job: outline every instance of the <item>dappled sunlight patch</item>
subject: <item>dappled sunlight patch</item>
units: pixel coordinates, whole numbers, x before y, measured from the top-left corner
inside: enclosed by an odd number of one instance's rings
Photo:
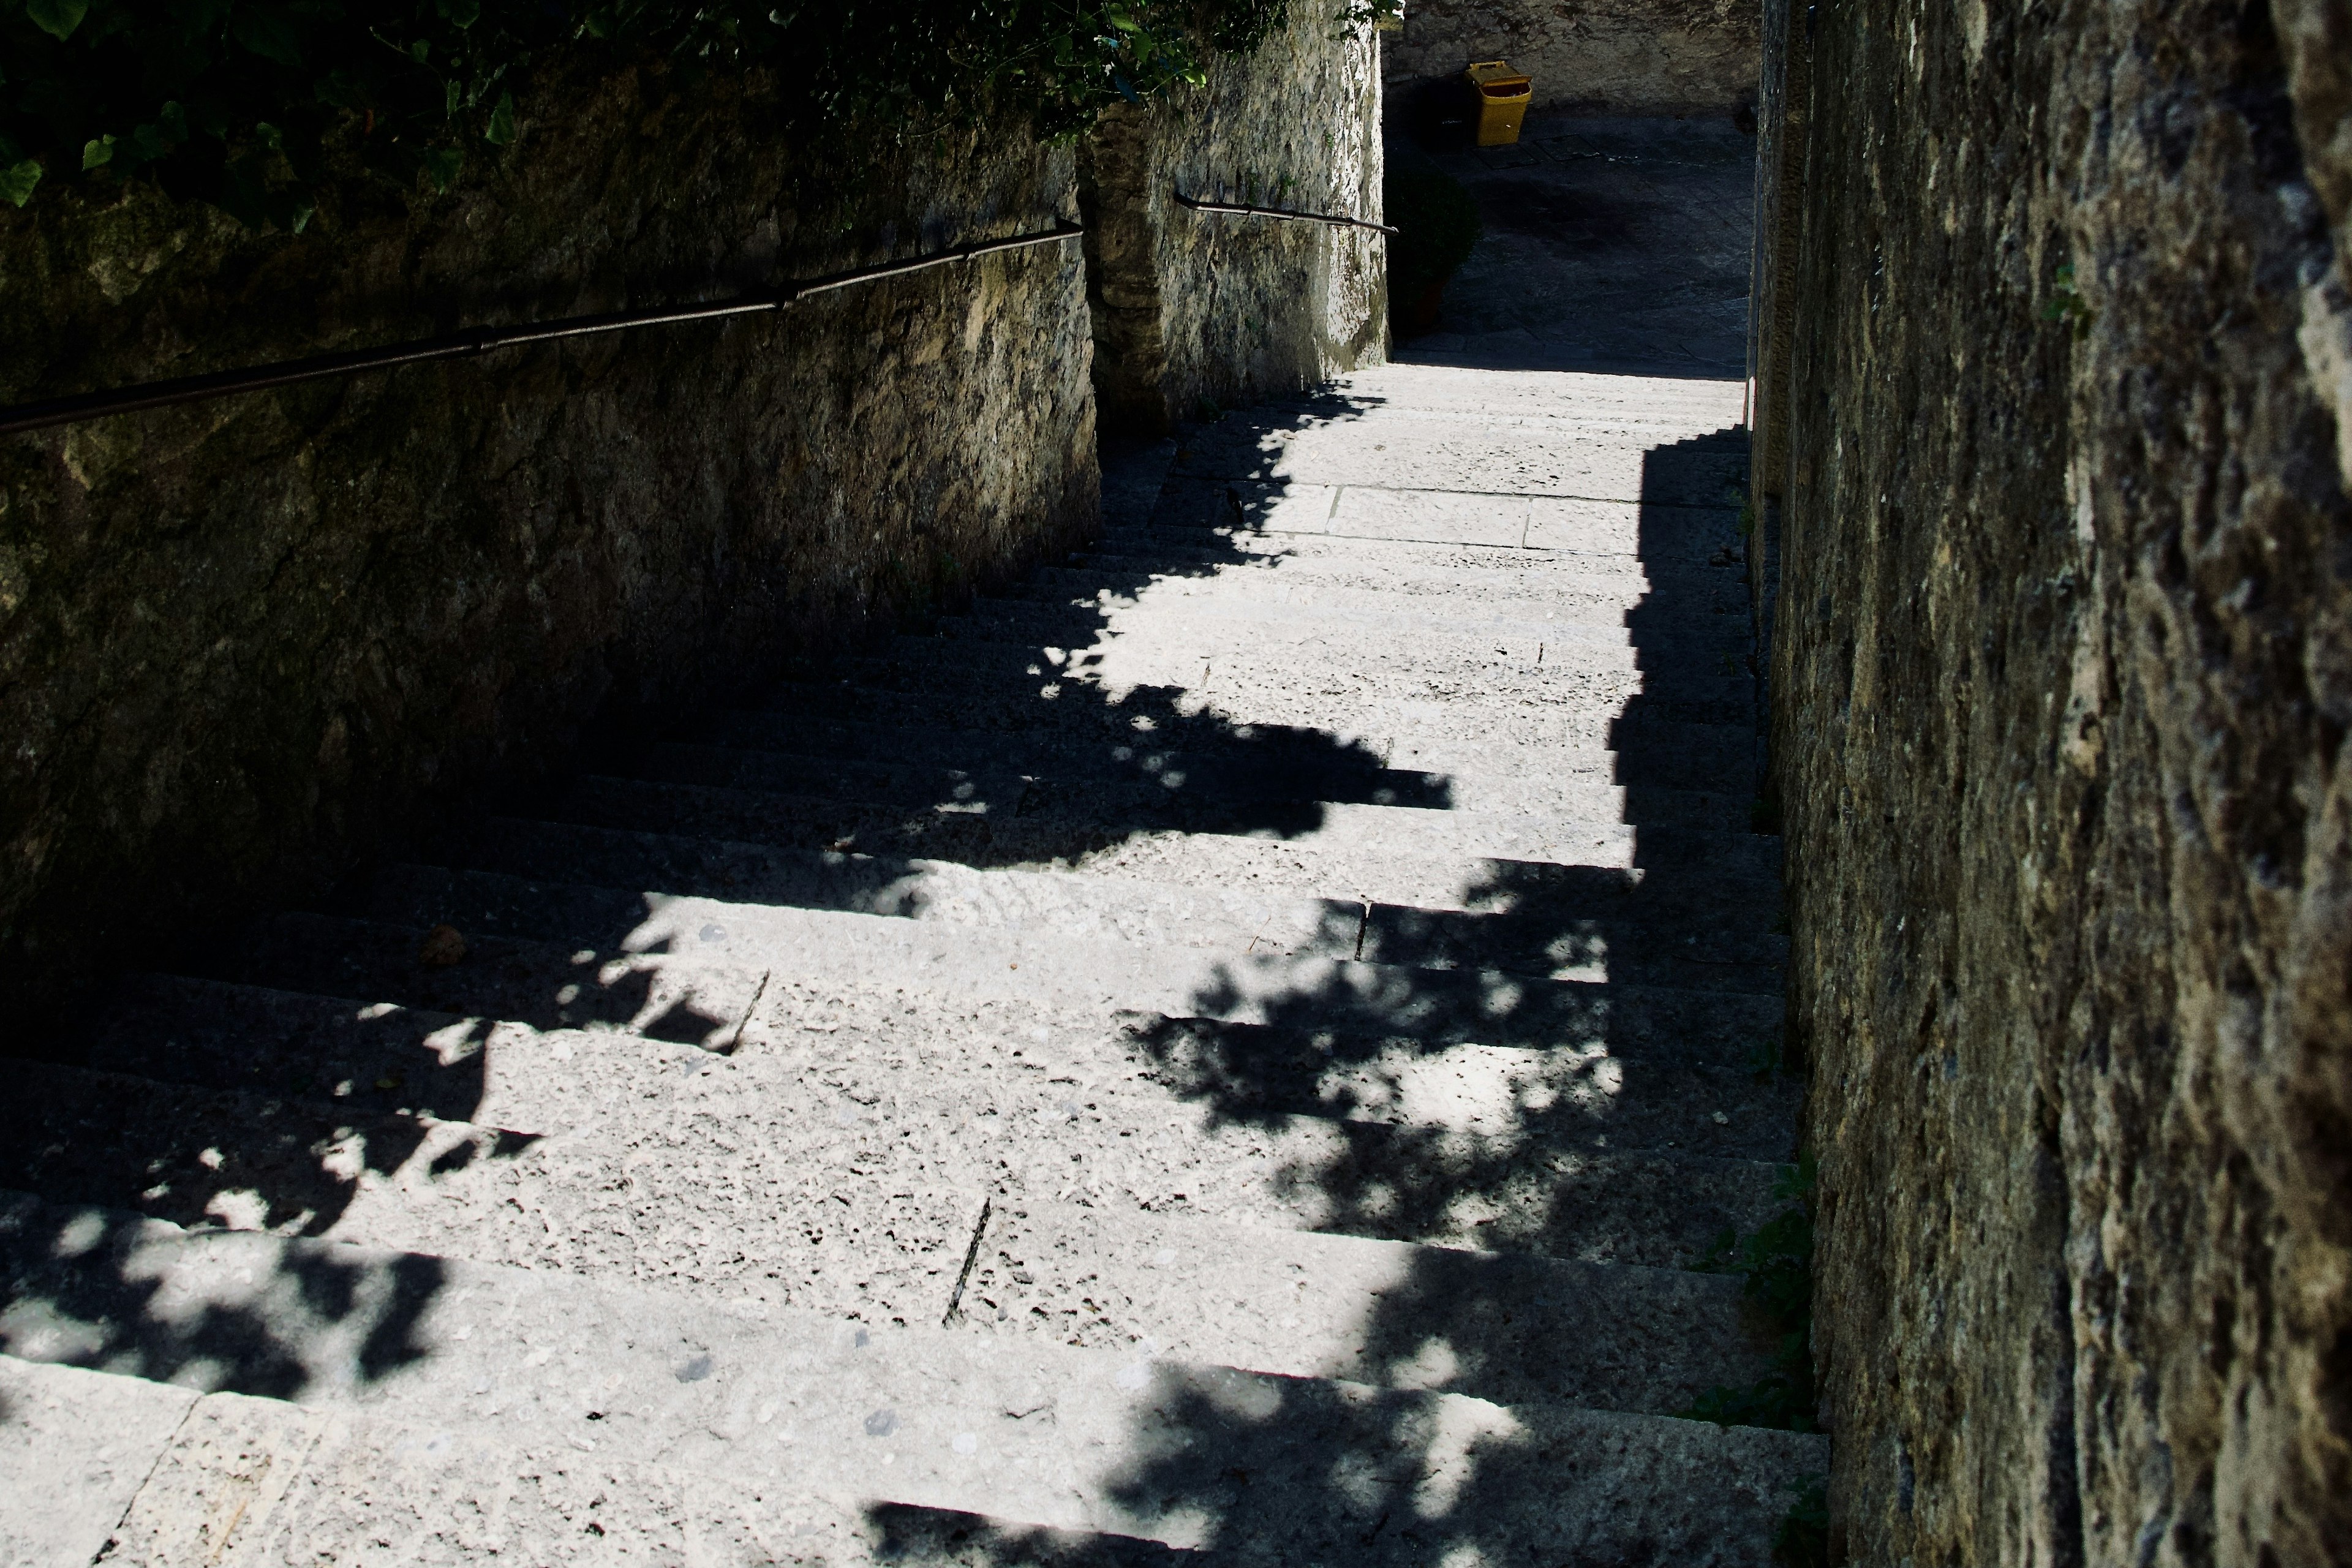
[[[1412,1491],[1412,1507],[1424,1520],[1444,1519],[1454,1512],[1475,1478],[1482,1449],[1524,1442],[1526,1431],[1509,1412],[1486,1402],[1445,1397],[1417,1423],[1412,1436],[1420,1451],[1422,1473]]]

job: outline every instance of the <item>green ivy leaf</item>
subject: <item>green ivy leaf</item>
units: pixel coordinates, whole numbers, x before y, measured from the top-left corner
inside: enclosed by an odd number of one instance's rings
[[[431,149],[421,154],[421,163],[425,174],[438,194],[446,194],[457,179],[463,164],[463,153],[455,149]]]
[[[301,62],[298,40],[288,19],[274,8],[258,8],[248,5],[240,7],[232,19],[230,32],[236,41],[250,52],[286,66],[298,68]]]
[[[436,10],[439,15],[461,29],[469,28],[478,17],[480,9],[479,0],[436,0]]]
[[[505,146],[511,143],[516,137],[515,108],[511,91],[501,94],[492,110],[483,137],[493,145]]]
[[[89,9],[88,0],[26,0],[26,14],[36,25],[60,41],[68,39],[84,18]]]
[[[0,196],[20,209],[26,205],[42,177],[43,168],[37,161],[28,159],[5,167],[0,167]]]
[[[83,151],[81,168],[86,171],[102,166],[112,161],[115,138],[110,134],[87,142]]]

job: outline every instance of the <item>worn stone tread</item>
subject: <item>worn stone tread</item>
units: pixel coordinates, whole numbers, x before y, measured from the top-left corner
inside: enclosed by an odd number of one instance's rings
[[[1310,1026],[1359,1037],[1414,1039],[1425,1047],[1463,1043],[1738,1064],[1779,1031],[1779,997],[1537,978],[1486,969],[1416,969],[1341,959],[1158,948],[1024,927],[994,927],[573,886],[522,883],[522,896],[478,910],[443,910],[495,932],[501,923],[527,927],[526,938],[484,935],[456,966],[420,965],[417,930],[329,916],[284,914],[257,921],[201,957],[199,972],[221,978],[350,995],[357,980],[383,989],[362,996],[548,1026],[597,1022],[688,1043],[720,1045],[745,1027],[764,981],[778,971],[819,984],[847,975],[961,997],[1048,1000],[1235,1022]],[[352,906],[379,915],[417,909],[397,882],[378,905],[362,892]]]
[[[1045,1127],[1099,1203],[1124,1192],[1156,1212],[1207,1214],[1257,1225],[1655,1267],[1687,1267],[1728,1226],[1750,1229],[1775,1212],[1773,1161],[1788,1159],[1794,1085],[1774,1075],[1665,1063],[1629,1069],[1496,1047],[1417,1049],[1411,1041],[1356,1040],[1266,1026],[1004,1002],[952,1006],[882,985],[812,987],[784,981],[730,1059],[781,1058],[746,1082],[813,1073],[826,1105],[854,1099],[859,1117],[895,1117],[900,1108],[961,1096],[994,1128]],[[542,1133],[601,1121],[619,1107],[668,1103],[709,1064],[698,1047],[603,1028],[531,1026],[436,1010],[166,974],[125,977],[83,1033],[46,1042],[50,1058],[125,1075]],[[913,1066],[927,1084],[912,1102],[893,1092],[891,1074]],[[1122,1186],[1094,1174],[1116,1165],[1150,1174]],[[1139,1134],[1160,1168],[1134,1164]]]
[[[1070,781],[1084,787],[1149,781],[1165,793],[1307,807],[1325,802],[1408,805],[1496,812],[1524,810],[1581,821],[1739,829],[1747,827],[1753,793],[1697,791],[1612,782],[1605,769],[1580,773],[1553,752],[1520,759],[1512,752],[1448,755],[1446,770],[1392,767],[1367,745],[1280,731],[1258,731],[1252,745],[1237,748],[1217,727],[1180,723],[1099,737],[981,731],[950,721],[890,724],[853,718],[812,718],[732,708],[678,727],[679,742],[822,757],[844,764],[875,764]]]
[[[771,691],[762,705],[768,712],[802,721],[847,720],[913,727],[968,727],[1012,732],[1055,732],[1110,745],[1133,744],[1139,735],[1175,732],[1188,750],[1257,750],[1259,730],[1283,727],[1318,738],[1325,748],[1364,750],[1386,765],[1452,772],[1456,760],[1480,756],[1489,763],[1514,752],[1528,770],[1584,772],[1622,783],[1753,796],[1755,733],[1746,726],[1646,721],[1631,716],[1596,723],[1534,710],[1515,710],[1508,723],[1491,714],[1462,717],[1441,698],[1400,700],[1372,707],[1335,699],[1319,705],[1286,701],[1278,720],[1226,713],[1195,693],[1163,688],[1140,688],[1114,703],[1075,682],[1067,688],[1043,679],[1032,691],[963,690],[948,682],[895,690],[850,681],[788,683]]]
[[[1739,1281],[1727,1277],[1514,1253],[1482,1253],[1221,1220],[1087,1198],[1050,1158],[1024,1171],[1003,1138],[976,1138],[934,1116],[920,1163],[871,1149],[893,1135],[831,1125],[803,1074],[775,1075],[751,1061],[706,1066],[724,1093],[635,1101],[618,1121],[532,1136],[483,1124],[354,1114],[346,1108],[46,1065],[23,1069],[38,1108],[5,1115],[10,1152],[0,1155],[0,1184],[190,1225],[264,1229],[656,1285],[712,1303],[807,1310],[876,1325],[936,1322],[945,1314],[984,1198],[992,1211],[959,1313],[990,1334],[1151,1352],[1284,1375],[1333,1375],[1380,1385],[1441,1387],[1514,1404],[1535,1399],[1664,1414],[1685,1407],[1708,1385],[1751,1383],[1769,1367],[1761,1338],[1742,1333]]]
[[[29,1428],[48,1441],[37,1455],[0,1458],[19,1487],[0,1529],[0,1552],[10,1565],[106,1563],[129,1568],[373,1563],[387,1547],[437,1564],[503,1563],[577,1544],[612,1560],[692,1563],[703,1568],[857,1568],[877,1563],[944,1568],[1171,1568],[1200,1555],[1126,1536],[1049,1531],[982,1515],[812,1493],[767,1478],[712,1477],[653,1462],[608,1459],[550,1432],[512,1443],[486,1438],[470,1424],[417,1412],[409,1420],[233,1393],[207,1393],[139,1377],[0,1355],[0,1395],[13,1410],[40,1410]],[[103,1454],[133,1479],[104,1488],[78,1459]]]
[[[1654,691],[1641,669],[1538,666],[1536,646],[1479,665],[1433,668],[1349,658],[1328,661],[1291,650],[1251,644],[1135,650],[1121,643],[1055,659],[1042,650],[1010,645],[950,645],[940,639],[910,638],[927,657],[839,658],[831,667],[833,682],[845,681],[857,692],[962,699],[971,707],[1003,712],[1012,721],[1104,707],[1122,722],[1129,698],[1182,689],[1189,704],[1237,726],[1276,726],[1336,735],[1362,734],[1367,718],[1383,720],[1391,732],[1449,741],[1486,731],[1510,742],[1585,752],[1587,768],[1608,766],[1612,755],[1688,752],[1706,743],[1692,731],[1713,729],[1752,737],[1753,680],[1725,674]],[[1654,739],[1652,731],[1671,723],[1675,732]],[[834,688],[818,680],[808,684],[819,695]]]
[[[1547,978],[1778,994],[1788,939],[1770,931],[1780,907],[1769,842],[1731,837],[1717,843],[1653,834],[1622,847],[1643,866],[1570,866],[1549,860],[1399,858],[1377,837],[1325,849],[1319,834],[1279,841],[1169,829],[1113,831],[1060,819],[842,805],[676,784],[656,785],[590,776],[578,781],[543,821],[496,820],[446,847],[452,863],[534,879],[587,879],[616,889],[982,923],[1027,920],[1073,932],[1204,950],[1346,958],[1444,970],[1483,967]],[[1605,860],[1611,838],[1595,831],[1584,853]],[[1427,900],[1404,904],[1370,894],[1402,889]],[[1534,847],[1566,858],[1570,847]]]
[[[1694,584],[1627,573],[1549,575],[1538,594],[1466,596],[1457,577],[1420,586],[1373,574],[1310,579],[1292,563],[1258,570],[1184,571],[1166,560],[1138,562],[1098,546],[1079,564],[1042,568],[1024,582],[974,599],[961,616],[937,618],[941,629],[1034,627],[1042,634],[1087,626],[1149,606],[1154,618],[1177,611],[1197,625],[1332,626],[1468,639],[1501,634],[1528,642],[1556,637],[1562,647],[1601,652],[1746,649],[1753,639],[1744,611],[1745,585],[1730,573],[1716,570]]]
[[[1002,676],[1028,674],[1030,665],[1116,687],[1185,679],[1206,658],[1240,679],[1266,671],[1271,660],[1303,678],[1406,668],[1423,685],[1455,679],[1480,683],[1465,699],[1470,702],[1624,700],[1631,696],[1714,707],[1734,715],[1707,722],[1753,722],[1754,680],[1745,667],[1746,637],[1633,640],[1623,628],[1500,622],[1453,630],[1432,629],[1412,616],[1297,616],[1266,605],[1256,615],[1196,614],[1192,605],[1031,606],[1028,614],[985,613],[942,618],[922,631],[892,637],[876,655],[919,668],[950,664]],[[1412,638],[1410,661],[1400,658],[1400,638]],[[841,674],[861,667],[843,660]]]
[[[933,774],[938,789],[929,800],[816,797],[761,787],[774,775],[756,754],[718,750],[654,754],[651,778],[586,774],[545,811],[545,820],[676,833],[697,838],[888,854],[893,839],[932,858],[976,866],[1053,863],[1061,870],[1143,836],[1198,837],[1201,878],[1152,879],[1136,890],[1149,900],[1153,883],[1172,880],[1211,889],[1248,879],[1235,871],[1273,847],[1333,858],[1410,857],[1443,888],[1436,907],[1457,907],[1454,890],[1480,881],[1528,890],[1572,868],[1625,872],[1636,882],[1679,883],[1707,878],[1726,902],[1774,903],[1780,848],[1777,837],[1667,826],[1633,826],[1584,817],[1349,802],[1258,802],[1238,806],[1186,799],[1181,769],[1135,769],[1125,781],[995,773]],[[1171,842],[1162,846],[1162,862],[1176,864]],[[782,783],[800,782],[788,763]]]
[[[1030,680],[1075,682],[1105,696],[1191,682],[1195,691],[1217,697],[1231,684],[1246,690],[1282,679],[1326,702],[1341,695],[1375,702],[1390,691],[1454,694],[1465,714],[1542,707],[1565,723],[1582,719],[1603,732],[1630,710],[1644,718],[1697,725],[1752,725],[1754,679],[1726,652],[1679,667],[1639,666],[1632,657],[1562,658],[1560,647],[1530,638],[1514,648],[1490,638],[1454,659],[1416,658],[1406,667],[1395,660],[1393,639],[1260,637],[1213,626],[1172,628],[1150,639],[1117,635],[1071,647],[1010,640],[910,636],[894,640],[882,658],[836,659],[834,675],[881,689],[945,689],[1015,688]],[[1284,722],[1274,707],[1250,706],[1250,721]]]
[[[247,1232],[194,1235],[122,1212],[16,1202],[0,1233],[10,1279],[0,1340],[10,1354],[290,1399],[306,1408],[445,1428],[461,1420],[477,1437],[516,1447],[565,1443],[602,1463],[652,1464],[719,1480],[783,1480],[812,1493],[887,1498],[904,1504],[1234,1552],[1244,1562],[1427,1563],[1451,1547],[1441,1528],[1497,1560],[1601,1563],[1640,1548],[1681,1563],[1762,1564],[1784,1489],[1823,1459],[1822,1439],[1543,1403],[1507,1407],[1462,1394],[1259,1374],[952,1328],[867,1326],[780,1308],[755,1315],[541,1270]],[[1453,1492],[1450,1510],[1410,1508],[1434,1485]],[[1247,1523],[1218,1532],[1247,1486]],[[235,1321],[238,1338],[207,1338],[204,1325]],[[1384,1511],[1413,1522],[1373,1531]],[[1359,1479],[1333,1489],[1334,1468]]]
[[[1392,602],[1414,599],[1434,611],[1461,613],[1490,600],[1542,598],[1555,590],[1628,594],[1655,584],[1687,603],[1714,603],[1713,595],[1740,585],[1745,572],[1738,554],[1727,543],[1701,557],[1679,553],[1642,554],[1639,538],[1620,538],[1612,548],[1566,549],[1423,541],[1345,538],[1306,532],[1270,533],[1228,521],[1213,524],[1123,523],[1107,526],[1063,563],[1075,571],[1094,568],[1207,578],[1238,576],[1242,584],[1255,587],[1286,584],[1309,590],[1340,584],[1390,597]],[[1738,523],[1734,517],[1726,531],[1736,542]]]
[[[1388,408],[1349,420],[1306,423],[1297,429],[1265,431],[1263,420],[1224,422],[1186,431],[1161,493],[1161,509],[1187,479],[1268,480],[1297,486],[1371,487],[1599,501],[1639,502],[1653,508],[1736,509],[1748,464],[1744,440],[1699,437],[1663,443],[1653,431],[1615,433],[1591,424],[1568,425],[1550,419],[1453,417],[1429,410]]]

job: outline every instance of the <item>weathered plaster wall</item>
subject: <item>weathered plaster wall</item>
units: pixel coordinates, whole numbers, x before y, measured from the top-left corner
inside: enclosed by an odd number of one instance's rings
[[[2020,8],[1971,0],[1773,0],[1811,48],[1809,89],[1785,124],[1804,148],[1791,184],[1802,226],[1781,277],[1789,326],[1760,334],[1763,382],[1782,405],[1781,569],[1774,656],[1773,760],[1790,838],[1792,1021],[1812,1061],[1808,1133],[1822,1162],[1816,1347],[1837,1451],[1831,1494],[1840,1560],[1873,1563],[2352,1563],[2352,512],[2345,280],[2352,19],[2343,0],[2078,0]]]
[[[1097,492],[1081,252],[1072,241],[838,293],[781,316],[635,332],[102,421],[0,440],[0,965],[16,1002],[119,958],[154,930],[327,877],[436,800],[558,760],[592,716],[659,712],[772,672],[784,656],[1063,547],[1093,522]],[[0,311],[0,402],[405,338],[468,324],[704,297],[1074,217],[1073,156],[1004,133],[871,156],[831,177],[775,140],[751,100],[707,84],[682,97],[655,70],[585,70],[527,101],[578,105],[444,198],[346,182],[302,237],[258,236],[139,187],[114,200],[49,195],[0,216],[0,294],[43,309]]]
[[[1216,60],[1204,88],[1180,92],[1148,110],[1115,110],[1087,140],[1080,161],[1096,337],[1096,383],[1107,427],[1152,433],[1196,414],[1204,402],[1228,406],[1297,390],[1384,357],[1386,320],[1385,240],[1364,231],[1192,212],[1176,204],[1171,193],[1378,219],[1381,183],[1381,96],[1374,37],[1368,26],[1336,28],[1331,5],[1297,4],[1284,28],[1251,53]]]
[[[1615,113],[1728,112],[1757,99],[1761,0],[1407,0],[1403,27],[1384,37],[1382,71],[1392,100],[1402,108],[1431,90],[1449,90],[1472,61],[1503,58],[1532,77],[1536,108],[1581,109]]]

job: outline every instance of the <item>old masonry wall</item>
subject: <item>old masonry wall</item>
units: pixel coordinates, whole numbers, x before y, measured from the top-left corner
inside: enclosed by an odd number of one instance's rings
[[[1815,1346],[1835,1448],[1833,1556],[1850,1563],[2313,1564],[2352,1563],[2352,25],[2342,0],[2147,0],[2004,6],[1979,0],[1771,0],[1757,359],[1759,510],[1780,548],[1771,750],[1789,853],[1792,1028],[1810,1063],[1808,1138],[1821,1158]]]
[[[17,1000],[56,994],[176,925],[314,887],[461,793],[560,763],[587,727],[705,700],[773,672],[783,658],[965,591],[1076,542],[1095,521],[1097,492],[1082,252],[1070,241],[828,295],[777,316],[629,332],[97,421],[0,440],[0,959]],[[660,68],[581,68],[529,97],[563,109],[445,196],[341,180],[303,235],[258,234],[137,184],[113,195],[53,192],[0,217],[0,290],[44,308],[0,312],[0,401],[10,402],[504,321],[700,298],[1075,218],[1074,155],[998,129],[815,172],[765,123],[755,87],[677,92]]]
[[[1759,0],[1407,0],[1402,28],[1384,37],[1383,75],[1395,107],[1412,110],[1433,93],[1453,94],[1469,62],[1503,58],[1532,78],[1536,107],[1623,114],[1726,113],[1755,100],[1759,62],[1760,11]]]
[[[1115,108],[1084,142],[1078,174],[1087,224],[1097,388],[1106,429],[1157,434],[1205,410],[1292,393],[1385,357],[1387,322],[1385,240],[1367,231],[1191,211],[1174,195],[1379,220],[1382,183],[1378,38],[1367,22],[1340,25],[1338,6],[1313,0],[1292,6],[1284,26],[1252,54],[1217,58],[1203,87],[1181,91],[1148,109]]]

